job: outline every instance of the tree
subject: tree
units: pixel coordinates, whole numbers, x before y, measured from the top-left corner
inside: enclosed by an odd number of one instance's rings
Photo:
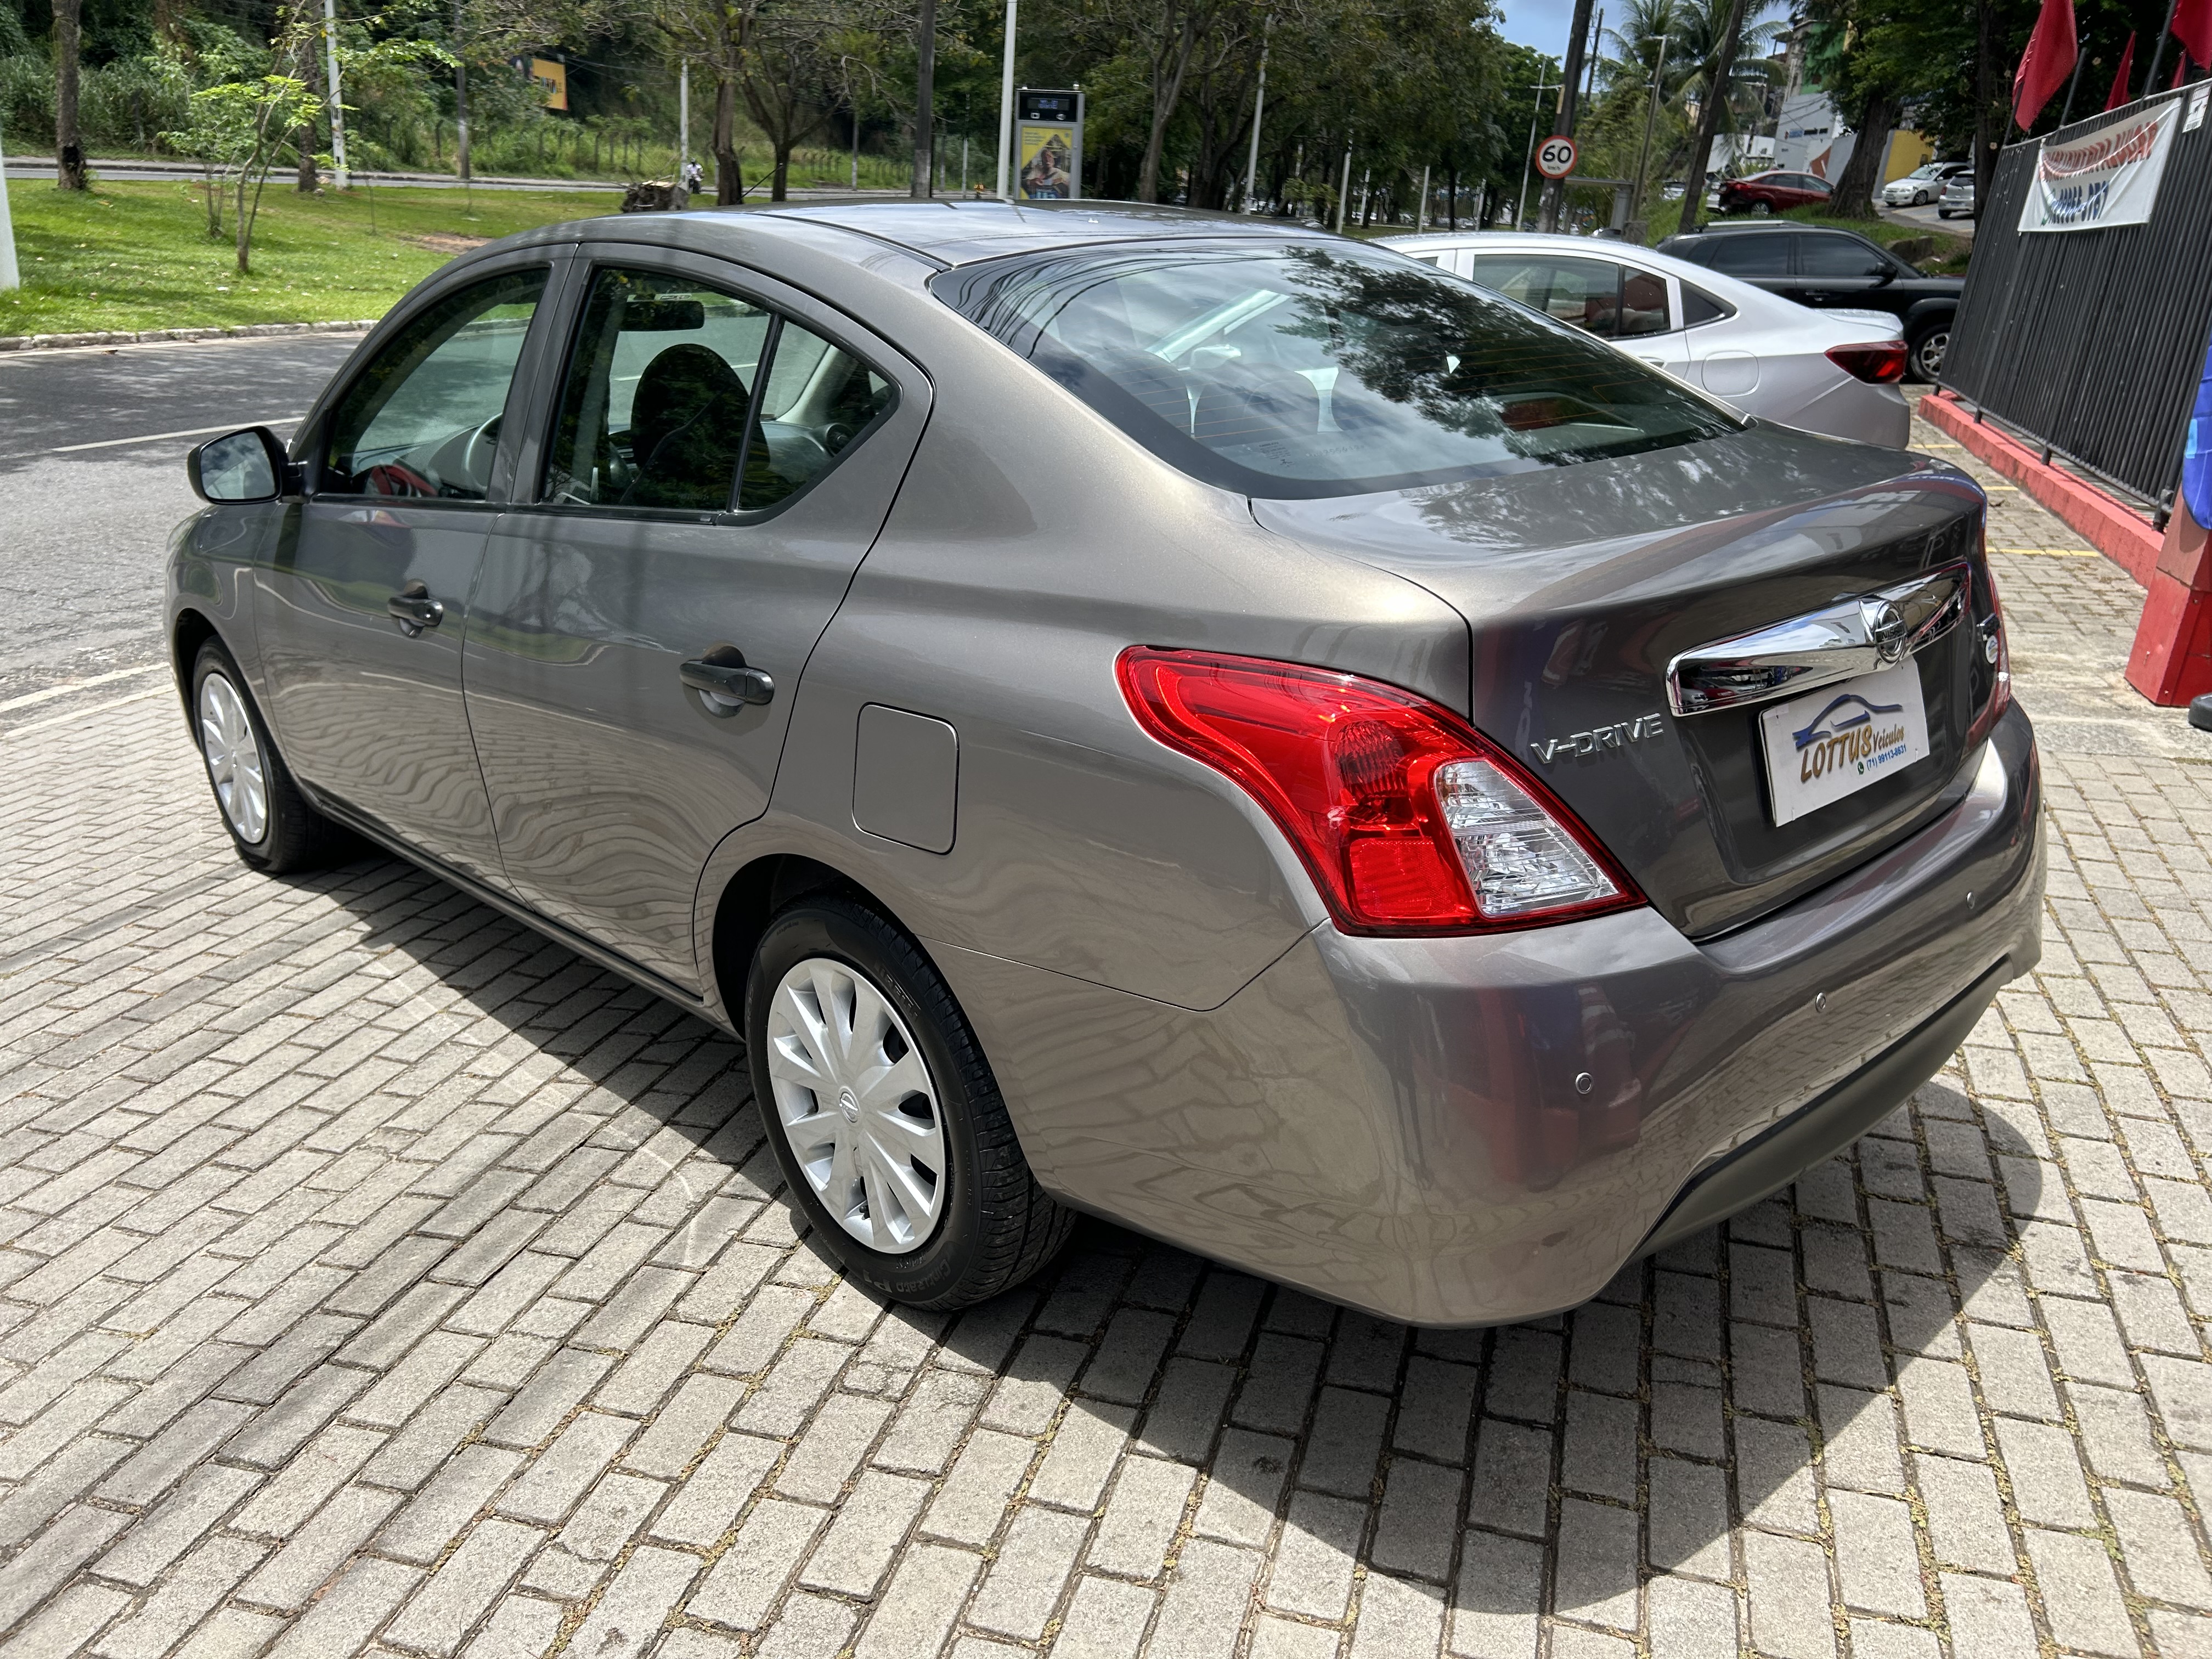
[[[53,8],[53,33],[57,62],[56,123],[57,188],[81,191],[88,187],[79,121],[82,0],[56,0]]]
[[[1768,22],[1747,26],[1747,0],[1706,0],[1691,13],[1685,46],[1699,65],[1694,83],[1698,92],[1698,125],[1685,176],[1685,194],[1680,229],[1696,231],[1704,203],[1704,181],[1710,165],[1713,141],[1721,131],[1735,129],[1735,58],[1740,51],[1757,52],[1770,47],[1780,27]]]

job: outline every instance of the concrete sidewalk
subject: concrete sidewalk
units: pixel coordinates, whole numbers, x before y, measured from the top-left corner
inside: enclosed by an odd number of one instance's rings
[[[2016,492],[1996,491],[1992,534],[2021,696],[2044,732],[2051,878],[2043,967],[2008,990],[1944,1075],[1854,1150],[1726,1229],[1632,1269],[1571,1316],[1494,1332],[1420,1333],[1333,1309],[1093,1224],[1046,1281],[952,1321],[883,1309],[838,1281],[793,1228],[731,1043],[405,866],[377,860],[310,880],[268,881],[231,856],[165,681],[0,726],[0,1630],[10,1655],[832,1656],[1352,1656],[1852,1659],[2212,1653],[2212,1385],[2201,1322],[2212,1313],[2212,742],[2119,681],[2139,590]]]

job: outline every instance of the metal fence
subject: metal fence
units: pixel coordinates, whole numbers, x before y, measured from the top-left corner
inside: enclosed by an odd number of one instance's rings
[[[2212,307],[2212,119],[2192,132],[2178,131],[2148,223],[2027,235],[2017,231],[2039,143],[2019,142],[2002,153],[1989,202],[1981,204],[1969,277],[1946,356],[1941,381],[1980,410],[2028,434],[2058,455],[2160,507],[2161,518],[2179,479],[2183,427],[2203,368]],[[2114,111],[2060,130],[2072,138],[2120,114]]]

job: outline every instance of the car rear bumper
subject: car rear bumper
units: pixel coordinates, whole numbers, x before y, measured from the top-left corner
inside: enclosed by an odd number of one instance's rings
[[[1638,1253],[1755,1200],[1858,1133],[1933,1074],[2002,983],[2039,959],[2042,872],[2037,761],[2029,722],[2015,708],[1979,754],[1966,795],[1938,822],[1832,885],[1724,938],[1695,944],[1649,908],[1520,933],[1423,939],[1359,938],[1321,927],[1218,1010],[1178,1010],[964,951],[939,953],[990,1054],[1039,1179],[1066,1200],[1215,1258],[1392,1318],[1443,1326],[1511,1322],[1583,1302]]]
[[[1910,446],[1911,408],[1896,386],[1869,383],[1846,374],[1838,378],[1793,410],[1772,417],[1783,424],[1889,448],[1903,449]]]

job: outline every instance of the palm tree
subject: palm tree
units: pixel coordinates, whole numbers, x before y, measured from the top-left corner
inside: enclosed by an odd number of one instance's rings
[[[1734,0],[1685,0],[1678,7],[1679,21],[1669,53],[1670,60],[1680,53],[1686,74],[1678,93],[1686,103],[1702,106],[1716,78],[1723,38],[1735,13]],[[1768,55],[1787,28],[1784,23],[1747,20],[1737,32],[1717,131],[1735,131],[1740,119],[1753,116],[1765,72],[1759,60]]]
[[[1681,38],[1692,0],[1626,0],[1618,25],[1605,32],[1615,54],[1604,62],[1608,88],[1649,92],[1655,72],[1664,75],[1660,90],[1662,101],[1671,101],[1685,69]],[[1665,41],[1663,72],[1661,69],[1661,42]]]

